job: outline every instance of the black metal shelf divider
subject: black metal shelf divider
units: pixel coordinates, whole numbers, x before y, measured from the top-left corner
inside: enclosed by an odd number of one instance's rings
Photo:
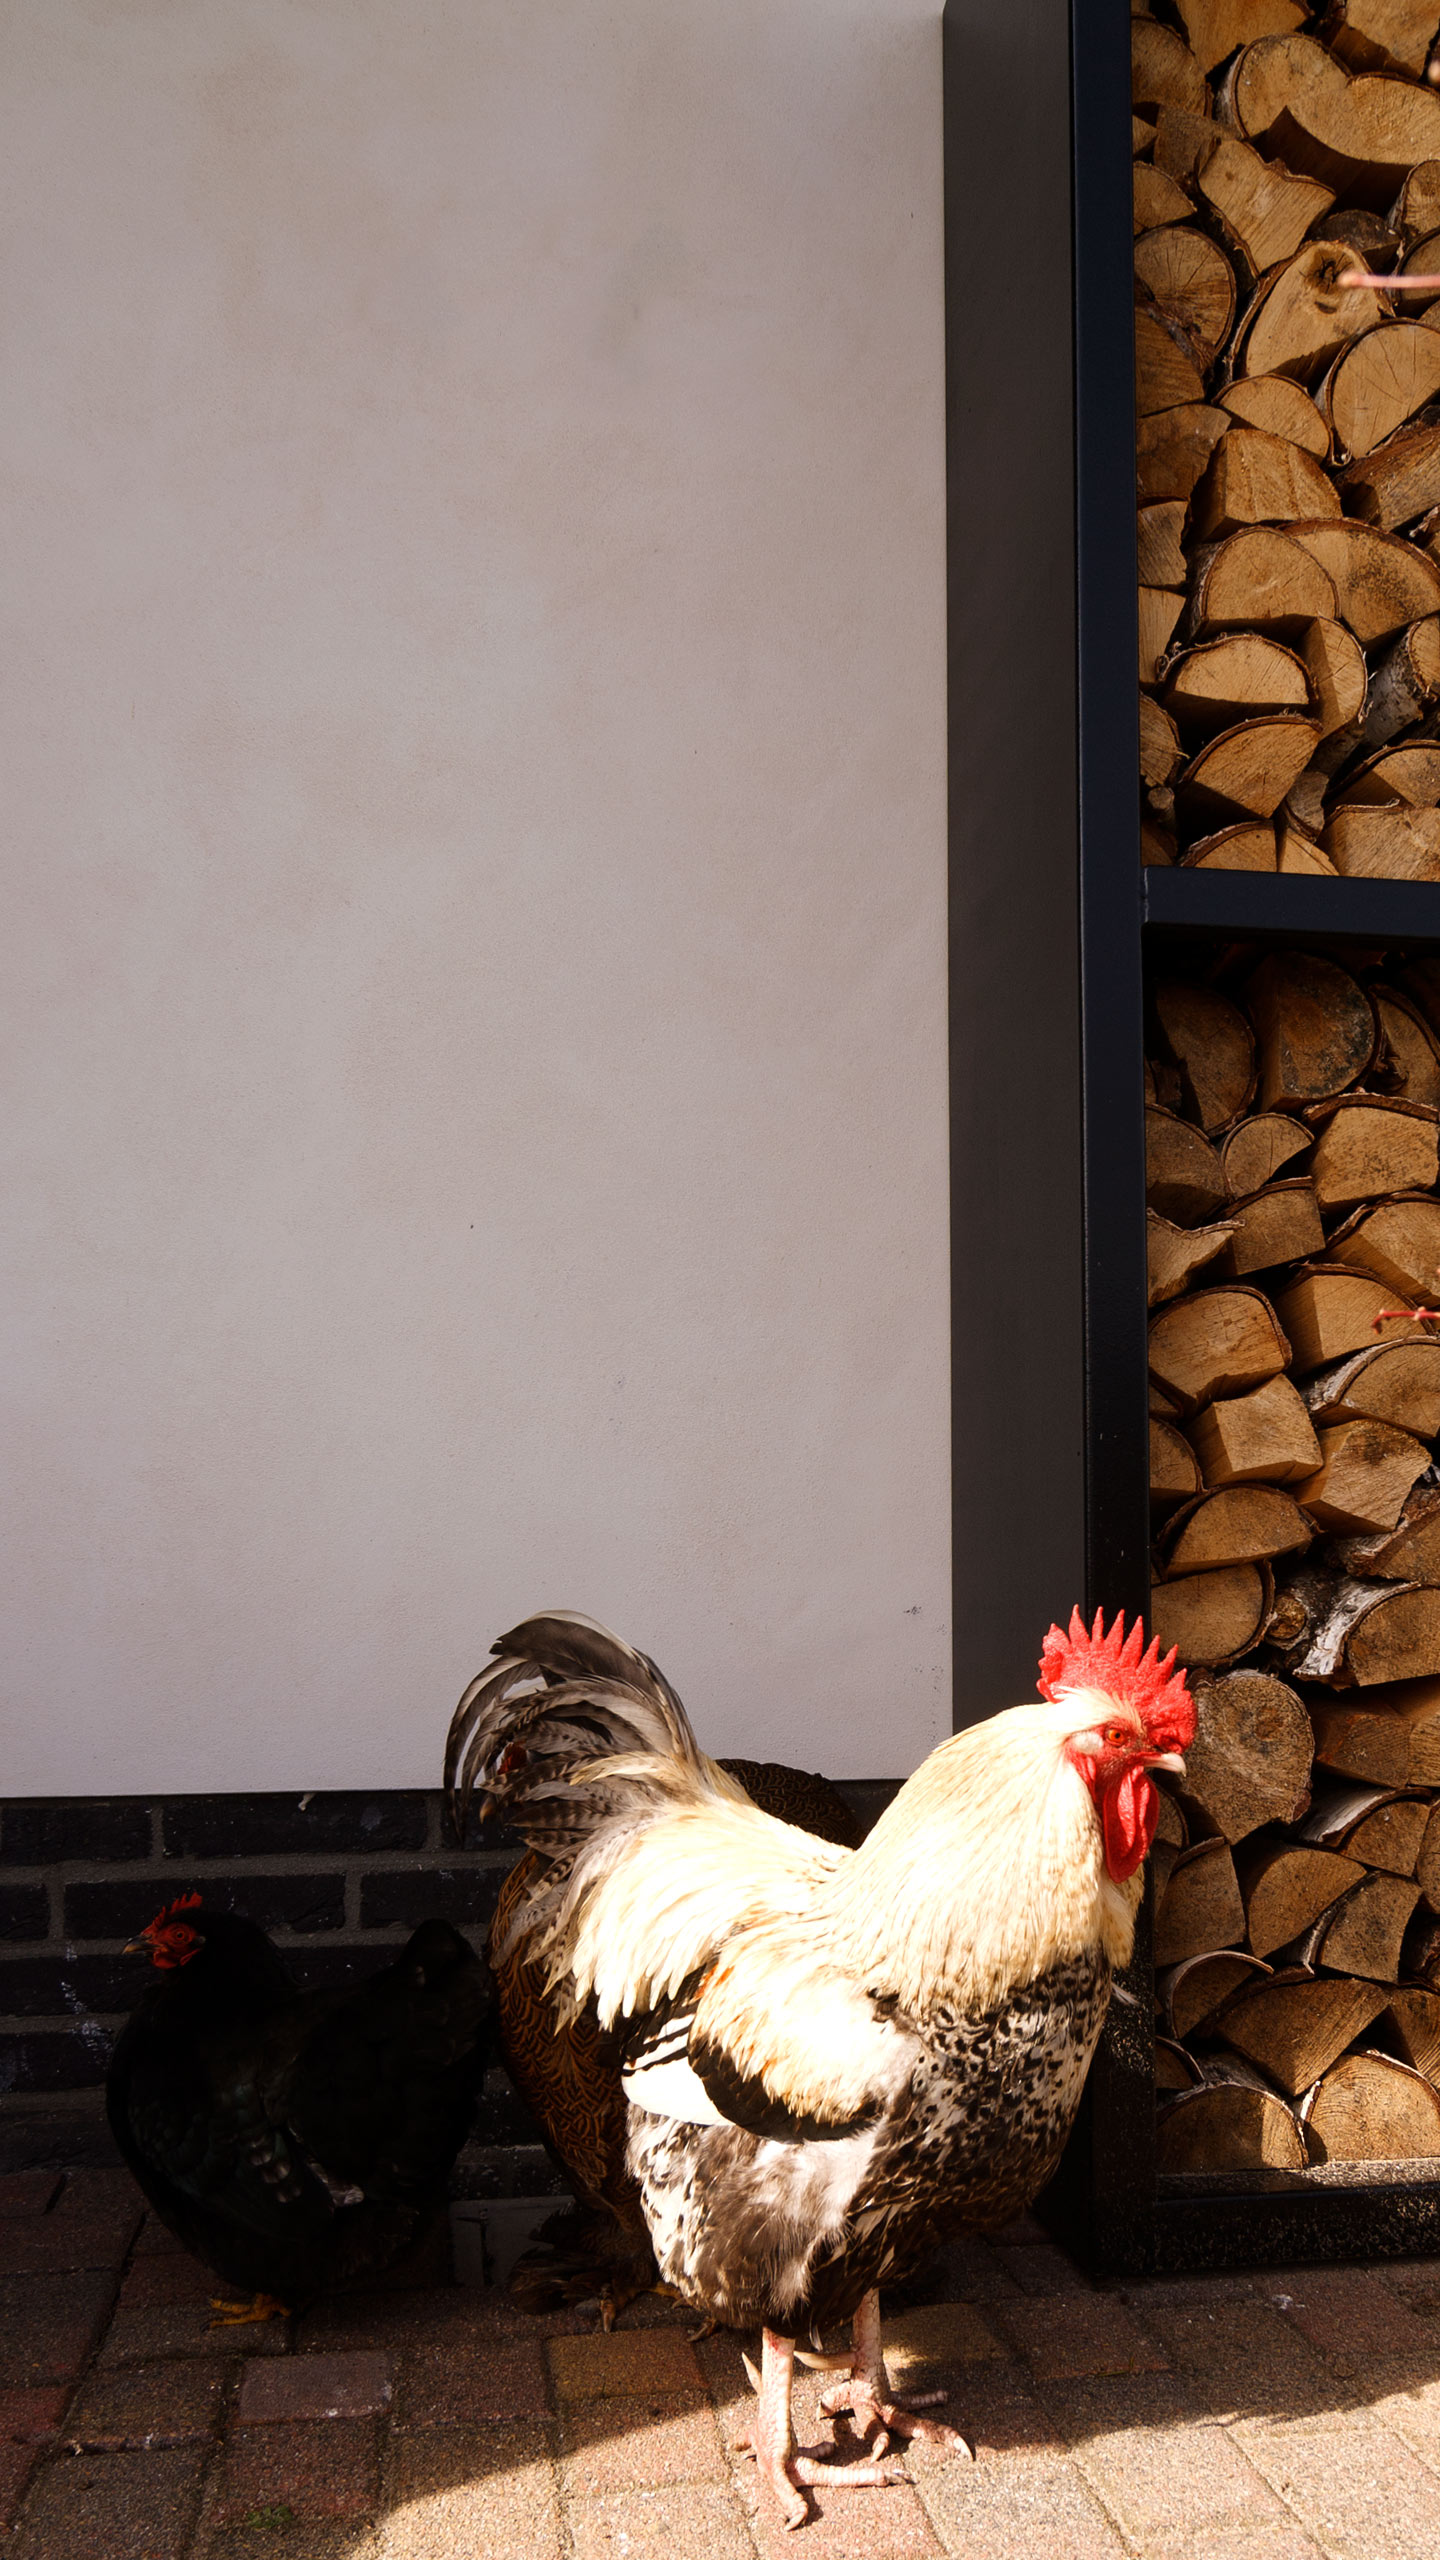
[[[1146,945],[1277,939],[1440,948],[1440,886],[1139,867],[1128,4],[1119,0],[947,0],[944,17],[951,712],[951,877],[956,1723],[1032,1691],[1038,1635],[1073,1602],[1144,1614],[1149,1591],[1143,1093],[1143,970]],[[1440,2249],[1440,2187],[1377,2164],[1373,2183],[1168,2193],[1155,2164],[1149,1903],[1133,1963],[1117,1990],[1076,2133],[1042,2208],[1054,2227],[1100,2270],[1131,2273]],[[1025,1359],[1005,1360],[1021,1328]]]

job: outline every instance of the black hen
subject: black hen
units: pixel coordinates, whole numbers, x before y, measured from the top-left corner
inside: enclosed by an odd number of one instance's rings
[[[413,2243],[444,2199],[448,2174],[467,2129],[486,2056],[494,1989],[488,1969],[447,1922],[426,1921],[391,1965],[344,1991],[301,1993],[263,1930],[240,1915],[205,1909],[194,1896],[160,1914],[139,1941],[161,1972],[119,2040],[108,2077],[107,2108],[117,2143],[153,2209],[187,2247],[258,2302],[247,2317],[304,2304],[329,2285],[381,2270]]]

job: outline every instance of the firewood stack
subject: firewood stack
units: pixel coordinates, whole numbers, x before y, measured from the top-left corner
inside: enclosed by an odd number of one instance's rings
[[[1167,2171],[1300,2168],[1319,2161],[1440,2157],[1440,1385],[1440,1325],[1415,1313],[1440,1304],[1440,960],[1229,947],[1187,976],[1157,976],[1148,996],[1147,1126],[1154,1631],[1190,1666],[1200,1721],[1183,1793],[1166,1801],[1156,1854],[1161,2168]]]
[[[1440,880],[1440,286],[1402,290],[1403,275],[1440,276],[1440,89],[1427,78],[1440,17],[1427,0],[1344,0],[1312,13],[1295,0],[1155,0],[1153,15],[1137,0],[1132,29],[1143,831],[1148,863]]]

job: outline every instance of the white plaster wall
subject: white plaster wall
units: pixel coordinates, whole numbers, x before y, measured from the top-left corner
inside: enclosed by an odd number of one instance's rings
[[[9,826],[5,983],[5,1792],[434,1784],[449,1707],[496,1632],[544,1603],[600,1614],[658,1656],[711,1744],[863,1776],[904,1771],[948,1728],[939,0],[14,0],[0,40],[8,540],[0,656]]]

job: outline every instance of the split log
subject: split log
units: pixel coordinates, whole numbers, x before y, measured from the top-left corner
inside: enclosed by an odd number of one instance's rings
[[[1440,2078],[1440,1996],[1431,1991],[1406,1987],[1393,1990],[1390,1994],[1385,2015],[1401,2048],[1402,2058],[1432,2082]]]
[[[1396,1096],[1431,1107],[1440,1107],[1440,1047],[1419,1009],[1408,998],[1389,988],[1376,988],[1372,997],[1387,1055]],[[1430,1267],[1432,1274],[1440,1256],[1439,1247]]]
[[[1168,2093],[1203,2085],[1203,2076],[1199,2066],[1182,2046],[1158,2034],[1154,2046],[1154,2069],[1156,2090]]]
[[[1312,1183],[1303,1177],[1281,1182],[1231,1207],[1232,1235],[1221,1253],[1225,1269],[1236,1278],[1306,1258],[1324,1249],[1325,1238]]]
[[[1440,696],[1440,617],[1432,615],[1409,626],[1384,654],[1371,677],[1364,721],[1364,736],[1368,744],[1381,746],[1425,716]]]
[[[1209,2023],[1233,2047],[1262,2068],[1290,2097],[1302,2096],[1386,2007],[1386,1993],[1367,1982],[1312,1978],[1264,1981],[1239,1988]]]
[[[1167,500],[1140,509],[1137,514],[1137,540],[1138,574],[1142,587],[1183,590],[1188,582],[1189,570],[1182,544],[1186,508],[1180,500]]]
[[[1391,807],[1397,800],[1417,808],[1433,809],[1440,798],[1440,743],[1414,740],[1382,747],[1348,772],[1333,794],[1336,807]]]
[[[1306,1117],[1321,1124],[1310,1167],[1317,1200],[1323,1210],[1349,1209],[1378,1194],[1433,1188],[1440,1173],[1440,1145],[1437,1141],[1437,1114],[1432,1108],[1370,1095],[1339,1100],[1307,1110]]]
[[[1150,1472],[1150,1499],[1158,1508],[1188,1500],[1201,1489],[1200,1467],[1190,1445],[1173,1425],[1151,1418],[1149,1426]]]
[[[1414,1870],[1419,1890],[1430,1910],[1440,1914],[1440,1808],[1426,1807],[1424,1825],[1417,1852]]]
[[[1244,720],[1207,742],[1177,779],[1176,790],[1193,832],[1203,832],[1246,817],[1273,817],[1299,773],[1307,767],[1320,736],[1318,723],[1295,714]]]
[[[1321,1465],[1314,1475],[1296,1484],[1295,1499],[1303,1503],[1319,1527],[1332,1533],[1352,1534],[1394,1529],[1410,1490],[1431,1464],[1428,1445],[1390,1424],[1371,1421],[1354,1421],[1326,1427],[1320,1431]]]
[[[1161,2175],[1181,2175],[1220,2171],[1300,2171],[1307,2163],[1305,2142],[1294,2112],[1279,2095],[1263,2086],[1217,2083],[1179,2094],[1170,2101],[1157,2123],[1156,2162]]]
[[[1433,1030],[1440,1035],[1440,960],[1424,957],[1410,959],[1394,971],[1396,983],[1416,1004]]]
[[[1292,786],[1280,813],[1277,835],[1286,827],[1298,829],[1313,847],[1325,822],[1325,806],[1329,785],[1329,773],[1326,764],[1317,763],[1301,774]],[[1328,857],[1319,856],[1333,875],[1333,865],[1328,864]]]
[[[1440,392],[1440,335],[1415,321],[1384,322],[1348,346],[1337,361],[1320,394],[1319,411],[1327,417],[1339,446],[1353,458],[1369,455]]]
[[[1131,38],[1132,107],[1142,115],[1151,115],[1167,104],[1191,113],[1204,116],[1209,106],[1209,91],[1200,68],[1182,38],[1171,29],[1148,17],[1132,19]],[[1416,151],[1411,158],[1424,156]]]
[[[1252,278],[1264,275],[1297,253],[1308,229],[1334,202],[1333,191],[1316,180],[1292,174],[1236,135],[1216,131],[1195,153],[1194,183],[1216,216],[1225,239]]]
[[[1321,1462],[1320,1443],[1302,1398],[1287,1379],[1278,1375],[1247,1395],[1212,1403],[1196,1414],[1189,1427],[1189,1439],[1210,1489],[1242,1484],[1292,1483],[1312,1474]]]
[[[1334,866],[1318,845],[1294,827],[1281,825],[1277,870],[1284,874],[1303,874],[1333,877],[1338,876]]]
[[[1321,465],[1298,445],[1251,427],[1236,426],[1218,443],[1192,499],[1191,527],[1206,542],[1254,524],[1286,524],[1341,514],[1341,500]],[[1437,333],[1422,330],[1418,333],[1434,340]]]
[[[1236,1231],[1232,1222],[1195,1229],[1176,1225],[1147,1207],[1147,1299],[1151,1308],[1175,1298],[1185,1289],[1194,1273],[1223,1255]]]
[[[1180,1854],[1156,1912],[1154,1948],[1156,1965],[1172,1965],[1189,1957],[1243,1942],[1247,1922],[1229,1846],[1222,1840],[1207,1840]]]
[[[1422,321],[1427,326],[1434,327],[1436,297],[1428,282],[1420,283],[1418,278],[1428,279],[1436,271],[1436,261],[1440,254],[1440,236],[1432,232],[1429,236],[1412,244],[1399,264],[1399,272],[1416,276],[1417,282],[1406,291],[1405,301],[1408,317]]]
[[[1137,415],[1144,416],[1167,411],[1184,404],[1201,402],[1204,386],[1203,377],[1179,330],[1157,313],[1139,308],[1134,315],[1135,392]]]
[[[1410,523],[1440,503],[1440,426],[1420,423],[1402,429],[1340,473],[1337,486],[1347,514],[1390,533],[1403,524]],[[1422,327],[1420,334],[1437,334]]]
[[[1440,565],[1397,535],[1346,517],[1289,527],[1289,536],[1325,570],[1335,591],[1337,613],[1366,648],[1440,610]]]
[[[1310,1715],[1315,1741],[1315,1765],[1340,1775],[1387,1788],[1403,1787],[1409,1780],[1411,1757],[1409,1738],[1401,1720],[1391,1711],[1337,1701],[1333,1704],[1311,1702]]]
[[[1140,695],[1140,767],[1142,781],[1153,789],[1166,787],[1178,771],[1183,760],[1177,731],[1168,713],[1147,694]]]
[[[1152,155],[1154,164],[1191,192],[1197,191],[1200,172],[1221,138],[1221,129],[1210,115],[1188,111],[1177,104],[1167,103],[1158,108]]]
[[[1141,416],[1137,424],[1137,497],[1141,505],[1169,500],[1187,501],[1203,473],[1215,444],[1228,430],[1233,422],[1225,410],[1197,402],[1184,404],[1170,411]]]
[[[1337,1576],[1327,1584],[1317,1574],[1316,1608],[1306,1649],[1289,1665],[1295,1678],[1363,1688],[1440,1675],[1440,1590],[1430,1586],[1398,1585]],[[1303,1565],[1287,1588],[1292,1596],[1306,1591],[1305,1577],[1311,1569]]]
[[[1265,35],[1289,33],[1302,25],[1306,12],[1297,0],[1178,0],[1178,10],[1193,56],[1201,72],[1210,73],[1239,46]],[[1365,62],[1352,67],[1371,68]],[[1368,0],[1369,7],[1373,9],[1377,0]],[[1367,0],[1359,0],[1363,11]]]
[[[1387,1341],[1372,1346],[1321,1370],[1301,1390],[1315,1424],[1354,1419],[1375,1419],[1410,1428],[1419,1436],[1432,1440],[1440,1431],[1440,1341],[1417,1337]]]
[[[1289,1345],[1275,1313],[1260,1290],[1238,1285],[1198,1292],[1165,1308],[1150,1321],[1149,1358],[1151,1374],[1183,1411],[1192,1411],[1221,1397],[1241,1393],[1284,1371],[1288,1364]]]
[[[1174,226],[1149,230],[1135,243],[1134,274],[1142,293],[1159,316],[1181,331],[1200,368],[1208,367],[1228,338],[1235,318],[1236,299],[1234,274],[1222,250],[1201,231],[1183,222]]]
[[[1333,1233],[1329,1250],[1339,1264],[1371,1273],[1391,1294],[1417,1304],[1435,1296],[1440,1283],[1440,1201],[1431,1194],[1417,1194],[1360,1207]]]
[[[1243,1850],[1240,1862],[1248,1944],[1252,1952],[1263,1957],[1294,1942],[1343,1896],[1364,1881],[1365,1871],[1359,1862],[1336,1853],[1287,1843]]]
[[[1133,227],[1136,236],[1157,226],[1185,221],[1193,216],[1194,206],[1182,186],[1164,171],[1138,162],[1132,172]]]
[[[1164,702],[1181,731],[1215,731],[1232,727],[1256,715],[1309,710],[1313,690],[1306,665],[1296,652],[1257,632],[1233,634],[1202,642],[1178,656],[1168,672]],[[1152,603],[1142,615],[1142,663],[1147,642],[1146,621],[1153,636],[1163,618]],[[1148,591],[1175,611],[1169,627],[1173,632],[1184,602],[1166,590]]]
[[[1246,822],[1197,840],[1186,850],[1183,859],[1187,867],[1227,870],[1248,870],[1274,872],[1278,866],[1275,828],[1268,822]]]
[[[1430,0],[1339,0],[1328,33],[1332,50],[1351,71],[1401,71],[1418,78],[1424,71],[1437,23],[1431,13]]]
[[[1341,806],[1333,811],[1321,836],[1322,848],[1341,877],[1400,878],[1429,881],[1440,880],[1440,809],[1410,807],[1397,800],[1387,807]]]
[[[1392,1874],[1372,1873],[1342,1903],[1320,1933],[1315,1961],[1330,1971],[1375,1982],[1390,1983],[1397,1981],[1404,1933],[1419,1897],[1419,1886],[1412,1880]]]
[[[1300,2115],[1312,2156],[1319,2161],[1358,2161],[1431,2158],[1440,2155],[1440,2095],[1422,2075],[1389,2055],[1367,2051],[1344,2055],[1301,2102]],[[1176,2106],[1192,2103],[1181,2097]]]
[[[1339,620],[1318,618],[1308,624],[1297,642],[1297,652],[1305,668],[1312,694],[1312,714],[1320,726],[1322,746],[1328,758],[1340,732],[1354,733],[1357,744],[1363,732],[1363,718],[1368,696],[1368,673],[1363,651],[1353,634]]]
[[[1274,1112],[1261,1112],[1242,1122],[1227,1135],[1221,1155],[1226,1186],[1232,1198],[1248,1197],[1273,1181],[1287,1163],[1313,1144],[1314,1132],[1293,1118]]]
[[[1141,824],[1141,844],[1142,866],[1169,866],[1175,863],[1177,856],[1176,840],[1168,830],[1159,826],[1152,817],[1144,817]]]
[[[1170,2035],[1183,2042],[1240,1988],[1270,1979],[1270,1967],[1241,1949],[1209,1951],[1183,1961],[1157,1975],[1156,1992]]]
[[[1440,227],[1440,158],[1420,162],[1410,170],[1390,211],[1391,224],[1409,246]]]
[[[1226,1204],[1225,1178],[1218,1153],[1200,1131],[1171,1112],[1153,1105],[1146,1109],[1146,1158],[1147,1204],[1162,1217],[1184,1227],[1210,1222]]]
[[[1197,1732],[1186,1754],[1185,1793],[1232,1846],[1271,1821],[1296,1822],[1309,1802],[1313,1739],[1309,1721],[1294,1691],[1274,1676],[1247,1669],[1195,1682]]]
[[[1286,951],[1267,956],[1253,973],[1246,990],[1247,1005],[1259,1039],[1259,1098],[1264,1109],[1309,1103],[1339,1095],[1363,1073],[1374,1053],[1377,1027],[1369,1000],[1357,982],[1335,963],[1308,952]]]
[[[1413,1877],[1431,1809],[1426,1799],[1398,1794],[1370,1784],[1324,1785],[1317,1789],[1314,1805],[1300,1827],[1302,1838],[1313,1845],[1340,1849],[1370,1869],[1405,1878]]]
[[[1387,1340],[1400,1330],[1399,1320],[1384,1322],[1395,1296],[1367,1273],[1320,1265],[1302,1273],[1289,1287],[1277,1292],[1275,1308],[1293,1350],[1295,1368],[1304,1372],[1341,1359],[1347,1353],[1375,1347],[1378,1333]]]
[[[1167,1578],[1301,1553],[1313,1542],[1314,1529],[1294,1497],[1271,1485],[1237,1485],[1201,1494],[1167,1526],[1163,1545]],[[1351,1425],[1347,1430],[1380,1430],[1387,1426]]]
[[[1396,1524],[1390,1529],[1341,1537],[1334,1542],[1334,1553],[1344,1572],[1358,1578],[1440,1584],[1440,1485],[1421,1479],[1407,1499]]]
[[[1179,980],[1160,980],[1153,986],[1152,999],[1165,1050],[1179,1072],[1184,1105],[1208,1134],[1225,1128],[1244,1111],[1254,1091],[1256,1073],[1254,1036],[1244,1014],[1217,990]]]
[[[1283,637],[1297,635],[1314,619],[1334,620],[1340,616],[1337,589],[1328,570],[1308,545],[1276,527],[1256,526],[1234,533],[1197,555],[1193,571],[1191,621],[1197,633],[1250,628],[1276,631]]]
[[[1218,1669],[1237,1661],[1261,1639],[1273,1605],[1273,1581],[1268,1565],[1246,1564],[1211,1572],[1193,1574],[1153,1587],[1150,1624],[1164,1651],[1173,1646],[1188,1665]]]
[[[1342,286],[1341,278],[1354,271],[1354,254],[1346,245],[1311,240],[1263,279],[1237,334],[1237,370],[1245,375],[1283,374],[1304,384],[1316,381],[1347,343],[1389,315],[1384,301],[1370,286]]]
[[[1142,686],[1160,681],[1170,649],[1171,640],[1183,610],[1184,598],[1172,591],[1141,585],[1138,590],[1138,661]]]
[[[1299,446],[1319,462],[1329,459],[1331,437],[1313,399],[1300,385],[1283,375],[1242,377],[1216,396],[1217,404],[1242,423]],[[1232,145],[1235,149],[1248,153],[1248,146]]]
[[[1345,194],[1348,201],[1386,211],[1415,163],[1440,156],[1440,101],[1428,89],[1364,73],[1353,77],[1313,38],[1300,34],[1264,38],[1247,46],[1231,66],[1219,99],[1222,116],[1270,157]]]

